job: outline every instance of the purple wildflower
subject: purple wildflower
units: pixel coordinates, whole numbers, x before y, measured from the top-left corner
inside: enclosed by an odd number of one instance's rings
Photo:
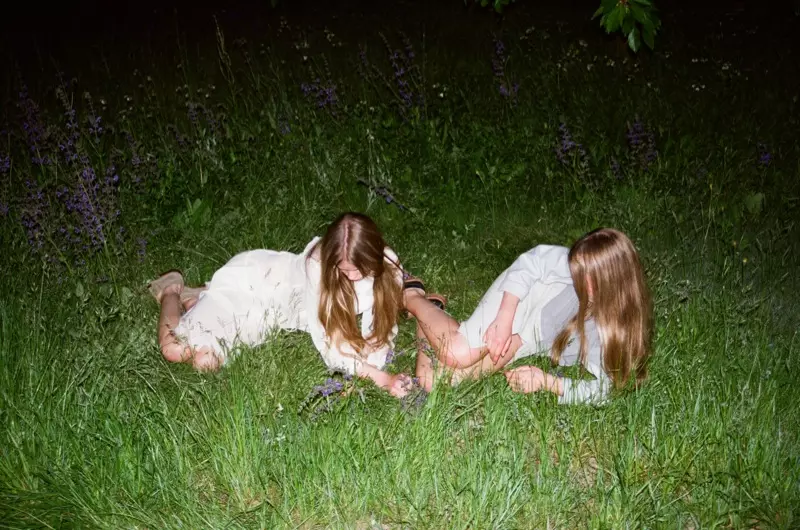
[[[556,150],[556,154],[557,158],[562,164],[567,165],[570,163],[569,156],[575,148],[580,146],[573,141],[571,134],[565,123],[561,123],[559,127],[560,138],[560,142]]]
[[[611,157],[610,166],[611,171],[613,176],[618,180],[622,180],[623,177],[620,164],[615,157]]]
[[[198,118],[198,114],[197,110],[198,106],[195,102],[187,101],[186,106],[187,104],[187,114],[190,121],[193,125],[197,125]]]
[[[327,378],[324,384],[320,385],[316,385],[313,390],[315,393],[324,397],[327,397],[335,393],[341,392],[343,388],[343,384],[339,381],[335,379]]]
[[[147,244],[148,244],[147,240],[143,238],[139,238],[137,241],[138,245],[137,256],[138,254],[138,260],[140,263],[144,262],[145,256],[146,258]]]
[[[590,163],[588,154],[583,146],[572,139],[572,135],[563,121],[559,126],[560,141],[555,150],[558,161],[564,166],[573,168],[577,173],[578,176],[584,179],[588,178],[590,173]]]
[[[88,131],[90,135],[94,136],[95,143],[99,143],[100,137],[104,131],[104,129],[101,124],[101,117],[96,114],[92,99],[90,93],[85,91],[84,96],[90,111],[88,118],[89,127]]]
[[[498,39],[494,39],[495,46],[494,55],[491,61],[493,74],[498,85],[499,92],[502,97],[515,103],[519,88],[519,83],[511,83],[507,75],[505,66],[507,62],[504,43]]]
[[[9,155],[4,156],[0,155],[0,175],[5,175],[9,173],[11,165],[11,160]]]
[[[28,96],[27,88],[24,84],[19,91],[19,99],[17,105],[23,115],[23,129],[28,147],[31,154],[31,158],[33,165],[42,166],[50,165],[52,162],[49,156],[41,154],[46,149],[50,135],[43,122],[40,113],[39,108],[36,103]]]
[[[32,180],[25,180],[26,194],[26,200],[21,212],[21,221],[26,233],[27,239],[29,244],[35,251],[39,251],[43,247],[45,238],[44,229],[44,222],[45,214],[48,208],[48,202],[43,190]]]
[[[649,167],[658,157],[658,152],[656,148],[654,135],[637,117],[632,125],[628,124],[627,136],[630,153],[636,163],[641,170],[647,171]]]
[[[758,143],[759,159],[759,165],[763,168],[768,167],[771,163],[773,159],[771,154],[768,149],[767,145],[763,143]]]
[[[380,185],[374,185],[362,179],[358,179],[358,183],[366,187],[378,196],[384,199],[387,205],[388,204],[394,203],[400,210],[407,211],[408,207],[398,202],[392,193],[386,186]]]
[[[318,77],[311,83],[302,83],[300,88],[305,96],[315,101],[317,108],[328,110],[331,114],[335,114],[335,110],[339,100],[336,92],[337,86],[330,80],[323,84]]]

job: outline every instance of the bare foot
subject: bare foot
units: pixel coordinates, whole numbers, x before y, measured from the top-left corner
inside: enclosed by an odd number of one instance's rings
[[[179,294],[183,291],[184,281],[180,272],[176,271],[171,271],[156,279],[149,283],[148,289],[151,294],[156,300],[160,304],[164,294],[171,293]]]

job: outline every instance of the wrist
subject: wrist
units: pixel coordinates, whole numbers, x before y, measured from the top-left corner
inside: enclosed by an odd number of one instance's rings
[[[545,381],[545,386],[547,390],[559,396],[563,396],[563,378],[549,374],[546,374]]]

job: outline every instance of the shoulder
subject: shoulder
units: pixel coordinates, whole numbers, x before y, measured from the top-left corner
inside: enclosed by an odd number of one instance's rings
[[[306,245],[301,255],[307,258],[309,258],[319,263],[319,248],[318,244],[321,238],[318,236],[316,236]]]
[[[558,261],[564,259],[568,259],[569,252],[569,248],[562,246],[541,244],[532,248],[528,253],[539,258],[540,259],[550,261]]]
[[[400,261],[398,256],[394,250],[391,247],[387,246],[384,249],[384,255],[385,259],[396,266],[400,267]]]

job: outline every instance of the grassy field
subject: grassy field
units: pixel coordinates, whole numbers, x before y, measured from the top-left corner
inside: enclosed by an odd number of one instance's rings
[[[9,67],[0,145],[0,527],[7,528],[797,528],[800,524],[798,293],[798,131],[797,51],[789,46],[791,19],[763,27],[742,16],[711,15],[685,26],[668,15],[656,53],[629,56],[588,22],[550,15],[495,21],[489,13],[455,11],[448,31],[408,23],[405,35],[365,19],[349,34],[337,29],[354,21],[343,16],[327,25],[269,15],[263,31],[241,37],[222,20],[200,41],[173,36],[126,50],[96,47],[79,61],[46,55]],[[365,381],[344,381],[327,373],[307,335],[285,333],[246,353],[219,374],[204,375],[162,361],[155,337],[157,306],[146,294],[145,282],[167,268],[180,267],[191,283],[201,283],[239,250],[261,247],[298,251],[341,211],[360,210],[374,217],[407,267],[450,298],[452,315],[465,319],[494,278],[521,253],[539,243],[568,244],[587,230],[608,225],[628,232],[641,251],[656,304],[657,329],[650,381],[640,392],[617,395],[607,407],[558,407],[551,395],[514,395],[500,376],[395,400]],[[403,321],[393,369],[410,372],[414,364],[413,321]],[[322,388],[330,376],[350,390],[346,397],[326,398]]]

